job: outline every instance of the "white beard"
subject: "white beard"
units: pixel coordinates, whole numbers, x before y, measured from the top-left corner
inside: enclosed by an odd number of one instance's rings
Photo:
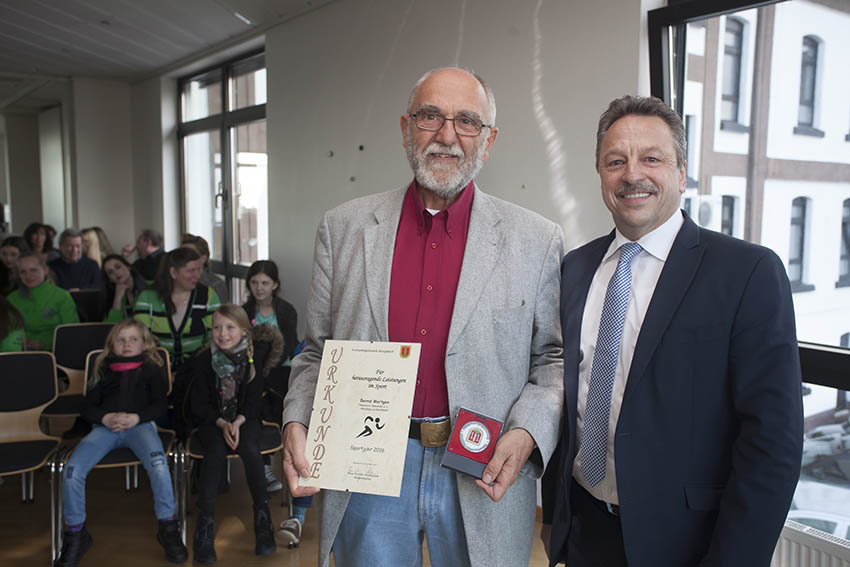
[[[411,126],[408,126],[406,141],[406,152],[409,163],[414,173],[418,186],[429,190],[444,199],[450,199],[457,195],[477,175],[484,163],[482,156],[488,138],[481,136],[470,155],[465,155],[459,143],[447,146],[438,142],[432,142],[420,152],[413,141]],[[428,154],[439,153],[457,156],[459,159],[456,165],[429,163]]]

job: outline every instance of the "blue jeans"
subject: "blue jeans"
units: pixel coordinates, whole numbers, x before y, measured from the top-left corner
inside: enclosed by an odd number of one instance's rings
[[[75,448],[64,471],[63,478],[63,492],[65,524],[71,526],[85,523],[85,486],[88,473],[111,450],[125,447],[130,448],[142,463],[149,477],[153,493],[155,514],[158,519],[166,519],[175,516],[175,506],[171,480],[167,459],[155,426],[153,422],[144,422],[122,432],[113,432],[103,425],[94,425],[93,429]]]
[[[422,566],[422,537],[426,536],[431,565],[461,567],[470,565],[469,556],[457,492],[456,473],[439,466],[446,447],[423,447],[418,440],[408,439],[400,498],[353,493],[339,528],[333,547],[334,560],[337,567]]]

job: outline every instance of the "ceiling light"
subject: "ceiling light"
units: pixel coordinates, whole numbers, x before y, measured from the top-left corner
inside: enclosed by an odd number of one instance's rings
[[[233,12],[233,15],[238,19],[247,25],[252,25],[252,21],[238,12]]]

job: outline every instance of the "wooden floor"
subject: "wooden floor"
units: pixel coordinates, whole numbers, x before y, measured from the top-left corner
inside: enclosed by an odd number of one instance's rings
[[[162,551],[155,538],[156,529],[150,488],[144,471],[140,469],[138,490],[124,492],[124,469],[93,470],[89,475],[87,490],[87,525],[95,543],[81,562],[81,567],[120,565],[124,567],[167,565]],[[311,566],[317,565],[317,530],[315,514],[309,513],[300,548],[291,550],[280,546],[275,554],[259,558],[253,554],[254,540],[250,498],[241,463],[237,460],[232,463],[232,482],[230,491],[219,496],[216,502],[216,548],[219,566],[274,567]],[[50,565],[50,491],[48,470],[42,469],[35,475],[35,502],[26,504],[21,503],[21,475],[5,477],[0,489],[0,567],[45,567]],[[271,511],[275,527],[288,516],[288,509],[281,506],[281,492],[271,495]],[[530,566],[541,567],[547,565],[540,540],[536,537]],[[194,525],[194,514],[188,517],[188,539],[191,558],[191,536]],[[280,463],[275,461],[275,470],[279,471]],[[540,533],[537,525],[534,534]]]

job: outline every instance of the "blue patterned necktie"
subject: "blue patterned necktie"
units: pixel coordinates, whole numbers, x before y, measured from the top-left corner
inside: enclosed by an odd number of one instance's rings
[[[584,419],[584,425],[580,448],[581,454],[581,470],[590,486],[595,486],[601,482],[605,476],[611,396],[614,382],[625,315],[629,299],[631,286],[631,262],[642,250],[641,246],[634,242],[629,242],[620,247],[620,258],[615,272],[609,281],[602,310],[594,357],[592,363]]]

